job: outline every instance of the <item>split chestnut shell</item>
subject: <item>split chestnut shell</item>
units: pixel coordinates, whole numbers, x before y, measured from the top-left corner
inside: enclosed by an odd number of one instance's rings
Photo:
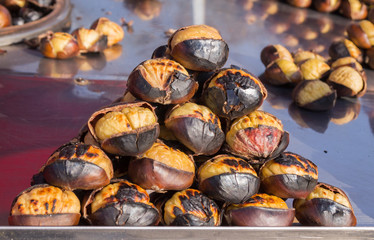
[[[184,103],[193,97],[198,88],[198,83],[189,77],[187,70],[180,64],[172,60],[164,58],[158,58],[145,61],[140,64],[131,72],[127,82],[127,87],[130,93],[134,95],[137,98],[146,101],[164,104],[173,104]]]
[[[79,53],[79,47],[78,43],[75,38],[71,35],[67,33],[63,32],[56,32],[54,33],[48,34],[47,36],[41,39],[40,48],[41,53],[46,57],[48,58],[57,59],[66,59],[74,57],[78,55]]]
[[[216,114],[221,117],[226,118],[231,120],[247,114],[259,108],[267,96],[267,90],[258,78],[244,69],[241,69],[235,66],[231,66],[231,68],[222,69],[218,71],[205,83],[203,93],[203,100],[206,106],[207,106]]]
[[[349,226],[355,226],[357,222],[352,206],[346,194],[340,189],[325,183],[318,183],[312,192],[304,199],[294,199],[293,205],[296,210],[296,217],[302,225],[315,226],[346,227]]]
[[[95,21],[92,24],[90,28],[96,30],[100,35],[101,36],[106,36],[107,40],[107,47],[110,47],[119,42],[124,38],[124,31],[121,26],[114,22],[109,20],[109,19],[104,17],[100,17]]]
[[[131,183],[126,180],[113,180],[110,184],[91,193],[84,205],[83,211],[83,215],[91,225],[112,226],[142,226],[157,225],[160,220],[160,215],[156,207],[150,202],[150,198],[146,191],[137,185]]]
[[[156,140],[159,135],[159,125],[153,107],[149,104],[145,102],[134,102],[132,103],[116,103],[95,112],[91,116],[88,122],[88,126],[91,133],[95,140],[100,143],[103,150],[112,154],[124,156],[133,156],[141,154],[148,150]]]
[[[167,116],[165,122],[166,127],[171,130],[176,138],[188,148],[198,155],[202,154],[207,155],[211,155],[215,153],[219,150],[225,139],[225,135],[221,128],[221,124],[219,118],[207,107],[193,103],[186,103],[184,104],[175,106]]]
[[[265,192],[283,198],[305,198],[315,187],[318,181],[318,170],[316,165],[308,159],[294,153],[289,152],[285,152],[276,158],[266,162],[261,168],[259,174],[261,181],[261,189]]]
[[[198,187],[202,192],[213,199],[229,203],[240,203],[245,201],[253,195],[257,193],[260,186],[260,180],[252,166],[244,160],[239,158],[228,155],[218,155],[202,164],[199,168],[197,173]]]
[[[46,184],[38,184],[40,185],[35,185],[21,192],[14,200],[11,207],[10,215],[8,219],[10,225],[27,226],[69,226],[78,225],[80,218],[80,202],[76,195],[72,191],[65,190]]]

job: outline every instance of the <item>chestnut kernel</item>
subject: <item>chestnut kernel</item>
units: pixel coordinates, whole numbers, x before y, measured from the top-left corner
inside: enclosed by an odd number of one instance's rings
[[[174,32],[169,39],[168,44],[171,56],[185,67],[192,70],[199,71],[212,71],[221,68],[227,61],[229,50],[227,43],[222,38],[218,30],[210,26],[204,25],[190,25],[192,26],[183,27]]]
[[[12,18],[10,13],[8,9],[4,6],[0,4],[0,29],[3,28],[7,27],[12,25]]]
[[[339,13],[348,18],[354,20],[361,20],[366,18],[368,14],[368,10],[366,4],[363,3],[359,0],[342,0],[341,4],[339,8]]]
[[[302,81],[302,74],[299,68],[294,62],[287,59],[277,59],[268,65],[266,68],[264,75],[266,82],[267,82],[273,85],[292,85]]]
[[[372,47],[374,44],[374,24],[367,20],[361,20],[360,22],[356,23],[352,23],[352,24],[348,26],[347,31],[348,36],[351,41],[359,47],[364,49],[368,49]]]
[[[107,47],[110,47],[119,42],[124,38],[124,31],[121,26],[114,22],[104,17],[102,17],[93,22],[90,28],[96,30],[101,36],[105,35],[107,38]]]
[[[79,53],[79,46],[75,38],[71,35],[67,33],[61,32],[56,32],[54,33],[48,34],[47,36],[41,39],[40,48],[41,53],[46,57],[56,59],[66,59],[74,57],[78,55]]]
[[[329,73],[330,67],[326,62],[317,58],[312,58],[300,63],[299,66],[303,76],[304,80],[309,80],[322,79],[326,77]]]
[[[313,162],[297,154],[289,152],[284,152],[276,158],[266,162],[261,168],[259,174],[261,181],[261,187],[264,192],[275,195],[282,198],[304,198],[311,192],[312,192],[318,181],[318,168]]]
[[[342,190],[338,188],[325,183],[318,183],[312,192],[304,199],[294,199],[293,205],[296,211],[296,217],[302,225],[315,226],[329,226],[334,227],[355,226],[357,222],[354,212],[348,197]]]
[[[341,3],[341,0],[313,0],[313,5],[316,10],[320,12],[332,12],[338,9]]]
[[[318,59],[322,61],[326,61],[324,60],[326,59],[319,54],[312,50],[313,51],[301,50],[303,49],[298,49],[294,54],[293,52],[293,57],[295,65],[296,64],[298,64],[307,60],[312,59]]]
[[[288,49],[281,45],[277,44],[275,45],[269,45],[262,49],[260,57],[262,62],[265,66],[269,65],[269,64],[277,59],[286,59],[290,61],[293,61],[293,58],[291,54],[288,50]]]
[[[327,80],[327,83],[331,85],[337,92],[338,97],[359,97],[363,96],[366,92],[367,83],[362,74],[355,69],[351,67],[347,66],[342,66],[332,71]]]
[[[280,198],[276,196],[269,195],[264,193],[256,194],[246,201],[242,203],[229,205],[225,208],[224,215],[225,219],[230,225],[239,226],[267,227],[276,227],[291,226],[293,222],[295,214],[295,209],[289,209],[285,201]]]
[[[366,74],[362,66],[355,58],[351,57],[342,57],[332,62],[331,67],[331,71],[333,71],[338,68],[344,66],[348,66],[353,68],[359,72],[366,81],[367,77]]]
[[[328,53],[329,51],[329,56],[334,60],[345,57],[351,57],[355,58],[358,62],[363,62],[363,54],[361,50],[351,41],[347,39],[343,39],[341,40],[337,40],[332,43],[329,48]]]
[[[14,200],[11,207],[10,216],[8,217],[9,225],[28,226],[71,226],[78,225],[80,217],[80,202],[76,195],[72,191],[65,190],[46,184],[38,184],[27,189],[20,193]]]
[[[79,48],[81,52],[101,52],[105,49],[107,48],[107,36],[105,35],[100,35],[96,30],[92,29],[78,28],[80,29],[75,30],[72,34],[77,40]]]
[[[197,179],[199,184],[198,188],[205,194],[212,199],[229,203],[240,203],[245,201],[253,195],[257,193],[260,185],[260,180],[252,166],[243,159],[227,155],[218,155],[203,163],[199,168],[197,174]]]

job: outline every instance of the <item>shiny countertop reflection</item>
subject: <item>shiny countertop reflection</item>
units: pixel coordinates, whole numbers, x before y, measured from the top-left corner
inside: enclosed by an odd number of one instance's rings
[[[6,225],[11,202],[18,193],[29,186],[30,178],[45,162],[48,157],[55,149],[75,136],[93,111],[111,102],[122,95],[126,88],[126,80],[131,71],[141,62],[150,58],[154,49],[167,43],[166,30],[193,24],[207,24],[217,28],[229,46],[230,50],[227,66],[233,64],[247,69],[259,77],[265,69],[260,60],[260,52],[267,44],[284,44],[291,52],[299,48],[314,49],[326,57],[328,48],[333,40],[344,37],[345,26],[351,22],[339,15],[318,13],[310,9],[297,9],[277,1],[211,0],[195,0],[191,1],[173,0],[132,0],[84,1],[74,0],[69,33],[79,27],[89,27],[96,18],[104,16],[118,23],[123,19],[134,22],[133,29],[125,30],[125,38],[117,45],[99,54],[90,54],[67,60],[58,60],[43,58],[39,52],[28,48],[24,43],[0,48],[8,52],[0,56],[0,122],[2,126],[0,140],[0,225]],[[329,112],[311,112],[299,108],[292,103],[291,96],[292,89],[283,87],[266,86],[270,94],[261,108],[279,118],[290,135],[290,143],[287,150],[297,153],[313,161],[319,167],[319,180],[342,188],[349,196],[358,220],[358,226],[374,226],[374,210],[372,202],[374,195],[373,183],[374,155],[374,71],[366,70],[368,77],[368,93],[360,99],[338,99],[336,106]]]

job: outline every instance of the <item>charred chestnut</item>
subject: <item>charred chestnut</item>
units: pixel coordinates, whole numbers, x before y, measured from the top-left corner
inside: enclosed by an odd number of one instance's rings
[[[264,75],[266,82],[267,82],[273,85],[292,85],[302,81],[302,74],[299,68],[294,62],[287,59],[277,59],[268,65],[266,68]]]
[[[311,59],[309,59],[305,61],[300,63],[299,66],[303,76],[304,80],[309,80],[322,79],[326,77],[329,73],[330,67],[325,61],[315,58]]]
[[[272,115],[264,111],[256,110],[256,111],[237,119],[232,123],[229,130],[226,135],[226,142],[228,145],[230,152],[250,160],[253,163],[262,163],[267,159],[274,158],[284,151],[288,145],[289,141],[289,134],[283,130],[283,125],[279,119]]]
[[[231,120],[247,114],[255,110],[260,107],[267,95],[267,90],[258,78],[244,69],[237,68],[233,65],[231,68],[218,70],[205,84],[202,97],[205,104],[207,106],[216,114],[221,117],[226,118]]]
[[[102,17],[93,22],[90,28],[96,30],[101,36],[105,35],[107,38],[107,47],[110,47],[119,42],[124,38],[124,31],[121,26],[114,22],[104,17]]]
[[[79,46],[75,38],[71,35],[67,33],[61,32],[57,32],[49,34],[47,36],[41,39],[40,48],[41,53],[46,57],[50,58],[59,59],[66,59],[74,57],[78,55],[79,53]]]
[[[72,191],[65,190],[46,184],[38,184],[40,185],[35,185],[21,192],[14,200],[11,207],[10,216],[8,217],[9,225],[28,226],[69,226],[78,225],[80,218],[80,202],[76,195]]]
[[[307,7],[311,6],[312,2],[312,0],[287,0],[287,4],[288,3],[293,6],[301,8],[309,8]]]
[[[366,4],[365,4],[359,0],[342,0],[341,4],[339,8],[339,13],[348,18],[354,20],[361,20],[366,18],[368,14],[368,10]]]
[[[12,18],[10,13],[8,9],[2,5],[0,3],[0,29],[3,28],[7,27],[12,25]]]
[[[212,199],[229,203],[240,203],[245,201],[253,195],[257,193],[260,185],[260,180],[252,166],[242,159],[228,155],[218,155],[202,164],[199,168],[197,174],[197,179],[199,184],[198,188],[205,194]]]
[[[296,217],[302,225],[315,226],[330,226],[334,227],[355,226],[357,222],[350,202],[346,194],[340,189],[325,183],[318,183],[312,192],[304,199],[294,199],[293,205],[296,211]]]
[[[359,47],[365,49],[367,49],[372,48],[370,47],[374,45],[374,24],[367,20],[363,20],[358,23],[352,23],[352,24],[348,26],[347,31],[348,36],[351,41]]]
[[[335,89],[337,90],[338,97],[359,97],[363,96],[366,92],[367,85],[366,81],[362,75],[355,69],[351,67],[347,66],[342,66],[332,71],[327,80],[327,83],[331,85]]]
[[[219,118],[207,107],[193,103],[186,103],[184,104],[175,106],[167,116],[165,120],[165,126],[172,131],[175,137],[183,144],[198,155],[202,154],[207,155],[211,155],[215,153],[219,150],[225,139],[225,135],[221,128],[221,124]]]
[[[167,45],[163,45],[158,47],[157,47],[152,54],[151,58],[153,59],[158,58],[163,58],[163,57],[167,58],[171,58],[170,53],[169,55],[170,51]]]
[[[261,168],[259,174],[261,181],[261,187],[264,192],[275,195],[282,198],[306,198],[310,192],[312,192],[318,181],[318,170],[316,165],[309,160],[297,154],[289,152],[284,152],[276,158],[266,162]]]
[[[105,49],[107,48],[107,36],[105,35],[100,35],[96,30],[92,29],[78,28],[80,29],[75,30],[72,34],[77,40],[79,48],[81,52],[101,52]]]
[[[146,152],[138,157],[130,161],[128,170],[129,176],[132,181],[145,189],[160,190],[180,190],[185,189],[191,186],[193,182],[195,174],[195,166],[192,158],[181,151],[174,149],[159,141],[158,141]]]
[[[288,50],[288,49],[281,45],[277,44],[275,45],[269,45],[262,49],[260,57],[262,62],[265,66],[269,65],[270,63],[278,59],[286,59],[290,61],[293,61],[293,58],[291,54]]]
[[[160,214],[154,205],[150,202],[150,198],[146,191],[137,185],[133,184],[126,180],[113,180],[110,184],[91,193],[83,208],[83,215],[91,225],[112,226],[144,226],[157,225],[160,220]]]
[[[212,200],[207,197],[199,191],[194,189],[187,189],[176,193],[165,203],[164,210],[164,221],[166,225],[183,226],[219,226],[221,223],[220,211],[216,203]]]
[[[340,58],[347,57],[351,57],[355,58],[358,62],[362,62],[363,60],[363,54],[361,50],[351,41],[347,39],[341,39],[343,40],[338,40],[333,42],[330,46],[328,51],[330,56],[332,60],[336,60]]]
[[[242,203],[229,205],[225,208],[224,215],[225,219],[230,225],[239,226],[267,227],[276,227],[291,226],[293,222],[295,214],[295,209],[289,209],[285,201],[280,198],[276,196],[269,195],[264,193],[256,194],[246,201]]]
[[[294,54],[293,52],[293,57],[295,65],[296,64],[298,64],[307,60],[312,59],[318,59],[322,61],[326,61],[324,60],[326,59],[319,54],[312,50],[313,51],[301,50],[303,49],[298,49]]]
[[[316,111],[323,111],[332,109],[334,106],[337,98],[337,94],[335,90],[326,83],[322,81],[317,79],[318,80],[314,80],[304,81],[298,84],[294,89],[292,93],[292,97],[294,102],[300,107],[311,110]]]
[[[227,61],[229,50],[227,43],[222,38],[218,30],[210,26],[204,25],[193,25],[191,26],[183,27],[174,32],[169,39],[168,44],[171,56],[185,67],[192,70],[199,71],[212,71],[221,68]]]
[[[102,109],[92,114],[88,122],[88,126],[91,133],[95,140],[100,143],[103,150],[112,154],[124,156],[133,156],[141,154],[148,150],[156,140],[159,134],[159,125],[153,107],[149,104],[145,102],[134,102],[132,103],[116,103]]]
[[[46,164],[42,167],[41,171],[47,183],[69,190],[80,189],[86,190],[95,189],[104,186],[109,183],[110,180],[113,176],[113,168],[111,160],[107,156],[101,149],[95,146],[78,143],[68,143],[56,150],[49,158]]]
[[[127,88],[134,96],[145,101],[147,101],[164,104],[173,104],[184,103],[193,97],[198,88],[197,82],[190,78],[186,69],[178,63],[172,60],[164,58],[158,58],[145,61],[138,65],[131,73],[127,82]]]
[[[341,3],[341,0],[313,0],[313,5],[316,10],[320,12],[332,12],[338,9]]]

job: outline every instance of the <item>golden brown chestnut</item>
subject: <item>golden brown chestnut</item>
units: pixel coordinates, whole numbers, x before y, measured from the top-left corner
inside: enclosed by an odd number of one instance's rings
[[[313,5],[316,10],[320,12],[332,12],[338,9],[341,3],[341,0],[313,0]]]
[[[312,0],[287,0],[287,4],[288,3],[293,6],[301,8],[309,8],[307,7],[311,6],[312,2]]]
[[[333,71],[338,68],[344,66],[348,66],[353,68],[359,72],[366,81],[367,79],[367,77],[365,72],[362,66],[355,58],[351,57],[343,57],[341,58],[340,58],[331,63],[331,71]]]
[[[292,98],[295,103],[300,107],[311,110],[316,111],[324,111],[332,109],[335,105],[336,100],[337,96],[336,90],[332,89],[328,84],[322,81],[317,79],[318,80],[312,80],[300,82],[293,90],[292,94]]]
[[[284,152],[276,158],[266,162],[261,168],[259,174],[261,181],[261,187],[264,192],[283,198],[306,198],[310,192],[312,192],[318,181],[318,168],[313,162],[297,154],[289,152]]]
[[[219,208],[215,202],[207,197],[198,190],[192,189],[187,189],[176,193],[165,203],[164,210],[164,221],[166,225],[181,226],[219,226],[221,223],[220,211]]]
[[[273,85],[292,85],[296,84],[301,81],[303,80],[302,74],[299,68],[294,62],[287,59],[277,59],[271,63],[267,66],[264,74],[265,81]]]
[[[294,199],[293,205],[296,211],[296,218],[302,225],[315,226],[346,227],[351,226],[355,226],[357,222],[354,212],[348,197],[341,189],[325,183],[318,183],[312,192],[304,199]]]
[[[109,20],[109,19],[104,17],[100,17],[100,18],[93,22],[90,28],[96,30],[100,35],[104,35],[107,36],[107,47],[110,47],[119,42],[124,38],[124,31],[121,26],[114,22]]]
[[[240,203],[245,201],[258,192],[260,184],[260,180],[256,172],[252,166],[243,159],[224,154],[214,157],[203,163],[199,168],[197,174],[198,188],[206,195],[212,199],[229,203]]]
[[[370,69],[374,69],[374,48],[370,48],[365,51],[366,55],[365,60],[365,62]]]
[[[272,115],[264,111],[256,110],[256,111],[237,119],[232,123],[229,130],[226,135],[226,142],[229,147],[229,151],[234,154],[245,158],[254,163],[263,163],[267,159],[274,158],[284,151],[288,145],[289,141],[289,134],[283,130],[283,125],[279,119]]]
[[[354,20],[362,20],[366,18],[368,14],[368,10],[366,4],[362,2],[359,0],[342,0],[341,4],[339,8],[339,13],[348,18]]]
[[[7,27],[12,25],[12,18],[10,13],[8,9],[4,6],[0,4],[0,29],[3,28]]]
[[[43,172],[43,175],[47,183],[69,190],[81,189],[86,190],[95,189],[104,186],[109,183],[110,180],[113,176],[113,168],[112,163],[108,156],[99,148],[95,146],[79,143],[69,143],[62,146],[53,153],[40,171]]]
[[[231,68],[225,68],[218,71],[205,83],[202,96],[204,104],[207,106],[216,114],[221,117],[232,120],[247,114],[255,110],[260,107],[267,96],[267,91],[263,84],[257,77],[246,70],[232,65]]]
[[[61,32],[56,32],[54,33],[48,34],[48,35],[41,39],[40,48],[41,53],[46,57],[56,59],[54,58],[61,59],[66,59],[74,57],[78,55],[79,53],[79,46],[75,38],[71,35],[67,33]]]
[[[160,215],[157,209],[150,201],[148,193],[143,189],[137,185],[125,180],[113,180],[110,184],[102,188],[93,191],[88,198],[83,207],[83,216],[91,225],[108,226],[144,226],[157,225],[160,220]]]
[[[65,190],[46,184],[37,184],[21,192],[13,201],[11,207],[10,216],[8,217],[9,225],[28,226],[69,226],[78,225],[80,217],[80,202],[76,195],[72,191]]]
[[[326,61],[326,59],[324,57],[312,50],[309,51],[307,50],[298,49],[294,54],[293,52],[293,57],[295,65],[305,61],[309,59],[318,59],[322,61]]]
[[[22,8],[26,6],[27,1],[25,0],[1,0],[0,3],[7,8],[10,12],[14,12],[18,11]]]
[[[347,57],[351,57],[355,58],[358,62],[363,62],[363,54],[361,50],[351,41],[347,39],[340,39],[342,40],[337,40],[333,42],[330,46],[328,51],[329,55],[332,59],[332,60],[336,60],[340,58]]]
[[[148,151],[136,158],[131,160],[129,164],[128,174],[132,181],[145,189],[160,190],[180,190],[185,189],[191,186],[193,182],[195,174],[195,167],[193,159],[182,151],[170,147],[158,140]]]
[[[215,153],[219,150],[225,139],[225,135],[221,128],[221,124],[219,118],[206,106],[193,103],[186,103],[184,104],[175,106],[167,116],[165,120],[165,126],[172,131],[174,136],[184,145],[198,155],[202,154],[207,155],[211,155]]]
[[[227,43],[222,38],[218,30],[210,26],[204,25],[193,25],[189,26],[183,27],[173,33],[169,39],[168,44],[170,51],[170,55],[178,62],[182,64],[185,68],[197,71],[212,71],[221,68],[227,61],[229,50]]]
[[[327,80],[327,83],[331,85],[333,88],[337,90],[338,97],[359,97],[363,96],[366,92],[367,84],[365,79],[360,72],[353,68],[348,66],[342,66],[332,71]]]
[[[146,101],[164,104],[173,104],[184,103],[193,97],[198,88],[197,82],[190,78],[186,69],[178,63],[172,60],[164,58],[158,58],[156,59],[152,59],[145,61],[140,64],[131,72],[127,82],[127,88],[134,96],[145,101]]]
[[[107,48],[107,36],[105,35],[100,35],[96,30],[92,29],[91,29],[80,28],[72,32],[72,34],[77,40],[79,48],[81,52],[101,52],[105,49]]]
[[[265,67],[271,63],[272,62],[280,58],[281,59],[286,59],[290,61],[293,61],[293,58],[291,54],[288,49],[281,45],[277,44],[273,45],[269,45],[263,48],[260,55],[261,60]]]
[[[280,198],[276,196],[269,195],[264,193],[259,193],[261,194],[256,194],[246,201],[242,203],[229,205],[225,208],[224,215],[225,219],[230,225],[237,226],[267,227],[278,227],[291,226],[293,222],[295,214],[295,209],[289,209],[285,201]]]
[[[350,40],[356,45],[360,48],[367,49],[372,48],[370,47],[374,45],[374,24],[367,20],[362,20],[359,22],[350,24],[347,28],[347,33]]]
[[[309,80],[322,79],[326,77],[329,73],[330,67],[326,62],[317,58],[312,58],[314,59],[309,59],[303,62],[299,63],[299,66],[304,80]]]

